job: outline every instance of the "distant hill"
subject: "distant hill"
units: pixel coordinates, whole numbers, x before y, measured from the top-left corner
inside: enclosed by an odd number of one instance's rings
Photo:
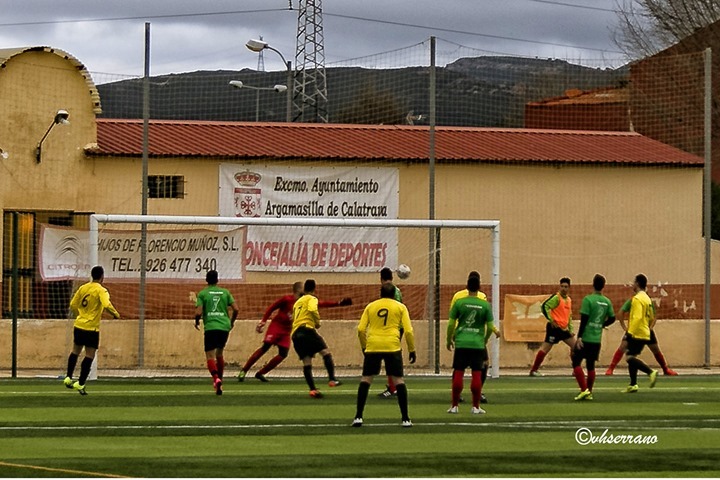
[[[509,57],[476,57],[460,59],[444,67],[437,67],[437,125],[453,126],[522,127],[523,105],[528,102],[561,95],[568,89],[590,89],[616,86],[627,77],[627,69],[594,69],[558,60],[546,60]],[[396,124],[406,123],[407,112],[427,115],[429,108],[428,91],[429,75],[427,67],[411,67],[395,69],[369,69],[356,67],[326,68],[329,118],[333,123]],[[237,90],[228,85],[229,80],[241,80],[249,85],[268,86],[286,83],[286,72],[262,72],[246,69],[239,71],[204,71],[151,77],[151,119],[254,121],[256,114],[255,92]],[[105,118],[142,118],[142,78],[98,85]],[[259,117],[260,121],[285,121],[286,95],[264,90],[261,94]]]

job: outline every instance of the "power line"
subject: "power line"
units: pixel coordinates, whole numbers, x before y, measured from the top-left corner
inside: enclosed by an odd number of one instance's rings
[[[209,12],[178,14],[135,16],[100,18],[59,20],[7,23],[0,23],[0,27],[29,26],[62,24],[71,23],[94,22],[116,21],[139,20],[164,19],[169,18],[177,18],[198,17],[222,15],[246,14],[288,11],[288,8],[275,8],[273,9],[264,9],[218,12]]]
[[[475,32],[395,21],[375,19],[350,15],[336,14],[325,11],[322,15],[332,17],[412,28],[416,28],[488,38],[526,43],[579,49],[593,51],[622,54],[623,52],[599,48],[519,38]],[[263,9],[217,12],[209,12],[140,16],[112,17],[106,18],[74,19],[43,21],[8,23],[0,23],[0,27],[52,25],[59,24],[90,22],[142,20],[197,17],[227,15],[262,13],[288,11],[288,8],[274,8],[272,9]],[[594,7],[587,7],[550,0],[527,0],[535,2],[607,11],[615,11]]]
[[[563,6],[568,7],[585,9],[606,12],[617,13],[617,10],[608,8],[597,7],[591,6],[568,3],[558,1],[548,0],[526,0],[524,1],[546,4],[557,6]]]
[[[528,43],[534,44],[555,46],[585,50],[622,54],[623,52],[598,48],[594,47],[589,47],[551,42],[533,40],[511,37],[452,29],[425,25],[413,24],[395,21],[374,19],[356,16],[330,13],[324,11],[323,15],[327,16],[378,23],[404,27],[419,28],[430,30],[461,34],[480,37],[504,40]]]

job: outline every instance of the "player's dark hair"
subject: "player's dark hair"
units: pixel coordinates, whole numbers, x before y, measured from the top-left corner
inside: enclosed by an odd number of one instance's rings
[[[635,280],[635,281],[641,289],[645,289],[647,286],[647,277],[643,274],[641,273],[636,275]]]
[[[569,286],[571,283],[571,281],[569,277],[562,277],[559,282],[560,284],[567,283]]]
[[[100,280],[104,275],[104,269],[103,267],[98,265],[99,266],[94,266],[91,270],[91,278],[96,281]]]
[[[474,277],[469,277],[467,281],[467,290],[471,292],[477,292],[480,288],[480,278],[478,277],[472,276]]]
[[[606,283],[606,280],[604,276],[600,274],[596,274],[593,278],[593,288],[597,291],[601,291],[604,287]]]
[[[304,288],[303,288],[305,293],[311,293],[315,291],[316,285],[316,284],[315,280],[311,279],[307,279],[304,284]]]
[[[468,275],[468,279],[472,278],[473,277],[477,277],[479,280],[480,276],[480,273],[476,271],[471,271]]]
[[[388,267],[384,267],[380,272],[380,277],[381,281],[392,281],[393,279],[393,270]]]
[[[213,285],[217,284],[219,279],[218,272],[215,270],[209,270],[206,275],[206,282],[211,285]]]
[[[391,283],[385,283],[381,285],[380,292],[380,297],[383,298],[393,298],[395,297],[395,293],[396,287]]]

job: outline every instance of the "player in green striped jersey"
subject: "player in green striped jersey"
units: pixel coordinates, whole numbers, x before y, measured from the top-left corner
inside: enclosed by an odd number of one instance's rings
[[[595,379],[595,363],[598,359],[601,346],[603,328],[608,326],[615,322],[615,315],[611,301],[601,293],[606,283],[604,275],[596,274],[593,279],[594,292],[583,298],[580,311],[581,321],[576,342],[571,356],[574,375],[580,388],[580,392],[574,400],[593,400],[592,391]],[[583,358],[586,362],[587,378],[581,365]]]
[[[226,289],[218,286],[218,272],[214,270],[209,270],[206,275],[207,287],[200,291],[197,296],[195,322],[195,329],[200,330],[200,320],[203,320],[204,334],[204,347],[207,367],[213,379],[213,385],[217,395],[222,395],[222,382],[224,370],[224,351],[230,331],[233,327],[239,311],[234,299],[230,292]],[[232,318],[228,313],[228,308],[232,309]]]
[[[387,382],[386,389],[382,392],[378,394],[378,397],[383,398],[391,398],[396,396],[397,392],[393,379],[391,375],[387,375]],[[389,284],[393,284],[393,271],[388,267],[384,267],[380,272],[380,277],[381,285]],[[402,304],[403,300],[401,290],[395,284],[394,299]],[[400,324],[400,337],[402,340],[403,332],[403,328]]]
[[[456,349],[453,358],[452,394],[452,404],[447,413],[458,414],[458,405],[463,386],[463,378],[465,369],[469,367],[471,371],[471,389],[473,401],[471,413],[476,414],[485,414],[484,410],[480,408],[481,393],[482,387],[481,372],[483,365],[487,360],[487,354],[486,345],[489,335],[494,331],[492,309],[488,302],[479,297],[480,277],[470,276],[467,281],[468,296],[457,300],[450,311],[447,330],[446,343],[448,350]]]

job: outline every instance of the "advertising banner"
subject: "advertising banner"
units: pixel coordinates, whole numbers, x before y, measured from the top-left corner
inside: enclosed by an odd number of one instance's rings
[[[397,219],[399,207],[399,172],[396,168],[267,166],[232,164],[221,164],[220,169],[219,215],[241,217],[375,219]],[[243,254],[246,269],[250,271],[317,271],[338,272],[361,271],[373,272],[397,263],[397,229],[344,228],[332,227],[248,227],[247,238]]]
[[[244,265],[241,252],[245,241],[245,228],[241,227],[222,232],[206,229],[189,229],[184,226],[183,230],[147,230],[146,279],[151,280],[183,280],[204,281],[205,272],[216,269],[223,280],[243,281],[244,277]],[[41,277],[45,280],[89,279],[91,266],[89,262],[89,231],[69,228],[42,225],[39,262]],[[141,234],[139,230],[101,230],[99,234],[98,263],[104,267],[106,279],[119,280],[138,280],[141,271],[140,248]]]
[[[525,295],[505,294],[504,305],[504,316],[502,324],[503,330],[502,336],[505,341],[510,342],[541,342],[544,340],[547,321],[541,311],[541,304],[551,295]]]

